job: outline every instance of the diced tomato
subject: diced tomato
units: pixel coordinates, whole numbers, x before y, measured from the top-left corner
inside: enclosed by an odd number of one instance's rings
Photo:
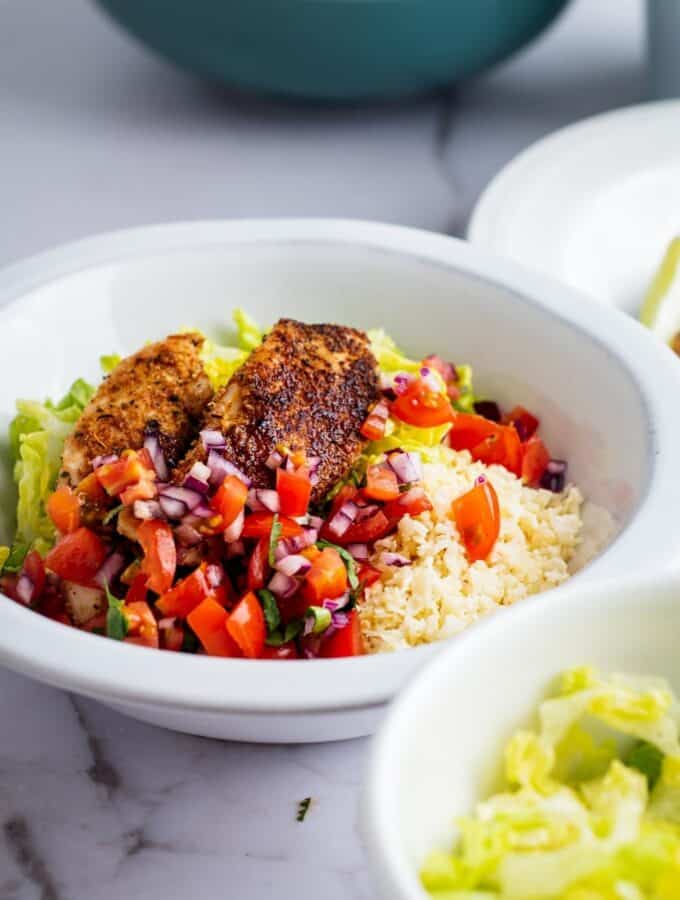
[[[18,597],[16,593],[16,586],[18,579],[18,575],[10,572],[0,576],[0,591],[9,598],[18,602]]]
[[[137,452],[129,451],[118,461],[100,466],[94,471],[99,483],[111,497],[119,495],[127,488],[143,480],[149,481],[156,477],[148,452],[144,451]]]
[[[452,514],[470,562],[486,559],[494,546],[500,532],[500,512],[497,494],[489,481],[485,480],[482,484],[477,484],[469,491],[455,500],[452,505]]]
[[[498,431],[485,439],[471,449],[472,458],[487,464],[500,464],[519,477],[521,473],[522,461],[522,451],[520,439],[514,427],[510,426],[497,426]]]
[[[360,432],[362,436],[371,441],[376,441],[384,437],[387,422],[389,418],[390,409],[387,401],[382,400],[372,409],[360,428]]]
[[[505,416],[503,420],[505,424],[513,426],[518,433],[520,440],[524,442],[534,435],[540,424],[538,419],[524,407],[520,406],[516,406]]]
[[[157,594],[164,594],[170,589],[175,575],[177,558],[175,545],[172,531],[167,523],[153,519],[144,521],[140,524],[137,530],[137,535],[144,553],[144,558],[142,564],[142,570],[147,577],[147,586]]]
[[[25,557],[23,565],[23,571],[30,580],[33,586],[32,595],[30,601],[31,604],[35,603],[42,595],[46,579],[45,566],[41,556],[36,550],[31,550]]]
[[[499,426],[495,423],[479,415],[467,413],[458,413],[448,437],[450,447],[456,451],[470,450],[491,435],[497,434]]]
[[[48,584],[44,590],[41,597],[38,611],[43,615],[51,619],[68,624],[72,624],[70,618],[66,612],[65,605],[65,598],[60,590]]]
[[[359,582],[366,587],[370,587],[379,580],[380,580],[381,574],[379,570],[368,563],[363,563],[358,570],[358,574]]]
[[[242,538],[261,538],[270,535],[274,519],[274,514],[267,512],[255,512],[246,517],[242,534]],[[281,527],[281,537],[285,538],[300,535],[303,529],[300,525],[293,520],[285,516],[279,516],[279,523]]]
[[[397,498],[400,493],[398,480],[394,471],[386,464],[369,466],[366,476],[367,481],[366,485],[363,489],[363,493],[367,498],[380,501],[389,501]]]
[[[124,642],[155,648],[159,648],[159,634],[158,625],[151,609],[147,603],[143,601],[125,602],[124,612],[128,623],[128,633]]]
[[[163,616],[185,618],[205,599],[213,594],[213,588],[209,585],[206,575],[206,567],[203,563],[196,570],[173,586],[173,587],[156,600],[156,607]]]
[[[386,504],[383,509],[383,513],[389,522],[391,527],[397,524],[400,519],[407,515],[414,517],[432,509],[432,504],[421,486],[414,486],[396,499]]]
[[[302,589],[303,596],[313,605],[319,605],[325,599],[335,599],[343,595],[348,589],[348,582],[346,566],[335,548],[326,547],[321,553],[317,559],[312,562],[311,568],[305,577]]]
[[[45,560],[45,567],[63,579],[83,585],[89,585],[107,557],[107,548],[101,539],[92,531],[84,527],[80,527],[75,531],[62,537],[58,543],[51,549]]]
[[[392,526],[384,510],[379,510],[372,516],[350,526],[341,536],[335,537],[331,537],[331,540],[343,546],[352,543],[371,543],[384,536],[390,531]],[[391,501],[395,503],[399,501]]]
[[[241,479],[234,475],[229,475],[223,481],[210,502],[211,508],[221,517],[220,530],[225,530],[233,523],[245,506],[248,492],[248,488]]]
[[[104,505],[108,499],[108,495],[99,482],[96,473],[92,472],[79,483],[76,489],[77,496],[83,496],[91,505]]]
[[[76,494],[67,485],[62,485],[47,499],[47,512],[58,531],[65,534],[75,531],[80,526],[80,503]]]
[[[398,396],[391,406],[391,414],[410,425],[427,428],[449,423],[454,421],[455,414],[448,397],[444,392],[436,392],[422,379],[416,379],[409,385],[404,393]]]
[[[532,436],[523,446],[522,451],[522,468],[521,472],[523,481],[528,484],[533,485],[539,483],[551,458],[549,453],[542,440],[536,436]]]
[[[280,510],[283,515],[294,517],[306,515],[311,495],[312,486],[308,471],[304,467],[294,471],[289,471],[281,467],[277,469],[276,480],[276,488],[279,496]]]
[[[322,642],[320,652],[321,658],[336,658],[363,655],[363,642],[361,633],[359,617],[355,609],[349,613],[349,623],[340,630],[336,631]]]
[[[264,588],[266,581],[268,569],[269,541],[269,537],[262,537],[258,541],[251,555],[248,563],[247,578],[247,585],[249,590],[256,591]]]
[[[255,593],[249,590],[241,599],[229,616],[226,625],[226,629],[230,637],[236,642],[244,656],[254,659],[260,657],[265,647],[266,627],[263,610]]]
[[[188,615],[187,622],[197,636],[209,656],[236,657],[241,655],[239,648],[228,632],[226,626],[230,615],[213,597],[207,597]]]
[[[129,588],[125,600],[126,604],[130,604],[138,602],[147,602],[147,579],[145,574],[141,573],[136,575]]]
[[[265,645],[261,654],[260,658],[268,660],[294,660],[300,658],[297,648],[293,642],[289,642],[278,647],[270,647]]]
[[[172,619],[159,621],[159,631],[160,645],[162,649],[174,652],[181,651],[184,641],[185,634],[183,626],[176,619]]]
[[[157,494],[157,488],[155,479],[155,475],[147,474],[140,479],[137,483],[131,485],[120,493],[120,501],[127,506],[131,506],[136,500],[147,500],[155,498]]]
[[[300,551],[299,554],[307,559],[312,562],[319,556],[321,552],[315,544],[305,548]]]

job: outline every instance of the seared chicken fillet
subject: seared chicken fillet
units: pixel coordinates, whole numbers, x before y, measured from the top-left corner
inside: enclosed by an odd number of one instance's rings
[[[310,325],[282,318],[225,388],[218,392],[207,408],[201,428],[221,431],[225,436],[227,445],[224,455],[248,475],[256,486],[264,487],[274,483],[274,473],[265,464],[274,449],[304,450],[308,456],[321,458],[311,500],[318,501],[344,476],[356,461],[364,443],[359,430],[378,394],[377,364],[365,333],[354,329],[332,325]],[[205,461],[206,453],[199,438],[180,467],[176,477],[181,480],[195,461]]]
[[[143,445],[145,428],[157,429],[160,443],[169,465],[173,466],[181,459],[194,435],[197,420],[212,395],[212,389],[200,357],[204,338],[196,332],[170,336],[163,341],[148,346],[121,361],[99,388],[79,419],[74,431],[66,440],[62,459],[62,474],[75,486],[91,471],[92,460],[99,455],[118,454],[127,449],[140,449]]]

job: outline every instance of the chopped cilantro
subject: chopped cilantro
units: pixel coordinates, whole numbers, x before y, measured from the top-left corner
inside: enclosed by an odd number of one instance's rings
[[[124,507],[124,504],[120,504],[107,512],[105,516],[102,521],[104,525],[108,525],[118,514]]]
[[[268,589],[262,589],[257,592],[263,609],[268,634],[271,634],[277,630],[281,623],[281,618],[277,602],[273,594]]]
[[[269,635],[266,640],[267,646],[278,647],[295,639],[303,630],[304,624],[301,619],[295,619],[288,623],[283,631],[279,627]]]
[[[128,622],[124,612],[124,601],[117,598],[111,594],[107,584],[105,584],[105,590],[108,603],[108,607],[106,619],[106,630],[107,636],[115,640],[122,641],[128,633]]]
[[[275,566],[276,560],[276,549],[281,536],[282,528],[277,514],[274,514],[270,535],[269,550],[268,558],[269,564],[272,568]]]
[[[311,805],[311,796],[299,801],[297,809],[296,821],[300,823],[304,821],[309,810]]]
[[[320,539],[317,543],[317,547],[322,548],[331,548],[336,550],[341,557],[346,566],[349,584],[352,590],[356,590],[359,586],[359,581],[356,569],[356,562],[350,553],[345,549],[333,543]]]

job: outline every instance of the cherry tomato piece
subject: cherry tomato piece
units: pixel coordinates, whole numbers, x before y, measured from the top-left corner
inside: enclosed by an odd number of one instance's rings
[[[244,508],[249,490],[241,479],[233,475],[228,475],[217,490],[210,502],[210,506],[221,518],[220,529],[224,530],[232,524]]]
[[[58,531],[64,534],[74,532],[80,525],[80,503],[76,494],[67,485],[62,485],[47,499],[47,512]]]
[[[400,493],[398,480],[394,471],[386,464],[369,466],[366,475],[367,482],[363,490],[364,496],[371,500],[388,501],[398,498]]]
[[[72,581],[82,585],[89,585],[107,557],[107,548],[100,538],[92,531],[84,527],[80,527],[73,532],[62,537],[59,541],[49,552],[45,560],[45,567],[63,579]]]
[[[347,569],[337,550],[327,547],[321,553],[312,563],[311,568],[305,577],[302,589],[302,593],[311,605],[320,605],[324,599],[335,599],[343,595],[348,589]]]
[[[539,484],[542,477],[551,458],[549,453],[543,442],[540,438],[533,436],[523,445],[522,452],[522,465],[521,472],[523,481],[528,484],[533,485]]]
[[[500,529],[500,512],[497,494],[491,483],[486,480],[482,483],[476,484],[471,490],[454,500],[452,507],[452,514],[470,562],[486,559],[496,543]]]
[[[349,622],[342,630],[336,631],[322,642],[320,652],[321,658],[337,658],[363,655],[363,642],[361,633],[359,617],[355,609],[349,613]]]
[[[306,515],[311,495],[312,485],[308,472],[303,468],[290,472],[281,467],[277,470],[276,479],[276,487],[279,497],[281,514],[292,517]]]
[[[213,597],[206,597],[187,617],[188,623],[200,641],[207,654],[212,656],[231,657],[242,656],[239,648],[226,629],[229,616],[225,609]]]
[[[237,644],[244,656],[253,659],[260,657],[265,647],[266,631],[266,625],[262,608],[258,599],[254,592],[249,591],[241,599],[230,614],[226,623],[226,628],[229,635]]]
[[[256,538],[267,537],[270,535],[274,519],[274,514],[267,512],[255,512],[246,517],[242,534],[242,538]],[[279,516],[279,523],[281,527],[281,537],[285,538],[301,535],[303,530],[301,526],[293,520],[285,516]]]
[[[265,587],[268,571],[269,537],[262,537],[258,541],[251,555],[248,563],[247,578],[247,585],[249,590],[256,591]]]
[[[142,570],[147,577],[147,586],[157,594],[164,594],[170,589],[175,575],[177,560],[176,548],[172,531],[167,523],[153,519],[144,521],[138,526],[137,534],[144,553],[144,558],[142,564]]]

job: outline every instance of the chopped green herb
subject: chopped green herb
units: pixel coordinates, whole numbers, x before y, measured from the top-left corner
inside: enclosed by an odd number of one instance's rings
[[[305,819],[311,805],[311,797],[307,797],[299,802],[298,805],[296,819],[297,822],[302,823]]]
[[[661,774],[664,755],[657,747],[647,742],[643,741],[636,744],[630,751],[624,761],[626,765],[637,770],[641,773],[646,776],[650,790],[654,787]]]
[[[118,514],[124,507],[124,504],[120,504],[107,512],[105,516],[102,521],[104,525],[108,525]]]
[[[10,549],[4,564],[2,571],[9,573],[17,573],[21,570],[25,558],[30,548],[29,543],[14,543]]]
[[[314,625],[312,629],[312,633],[317,635],[322,633],[330,626],[332,617],[330,611],[324,607],[314,606],[310,606],[306,611],[306,617],[311,617],[314,621]]]
[[[345,549],[333,543],[320,539],[317,543],[317,547],[322,548],[333,548],[338,552],[346,566],[349,584],[352,590],[356,590],[359,586],[359,581],[356,569],[356,562],[350,553]]]
[[[271,634],[277,630],[281,623],[281,619],[279,609],[274,595],[268,589],[262,589],[257,592],[263,608],[264,616],[267,627],[268,634]]]
[[[120,354],[111,354],[109,355],[104,355],[100,356],[100,366],[105,375],[109,374],[114,370],[121,360]]]
[[[183,641],[181,648],[181,652],[188,653],[196,653],[198,650],[200,645],[198,639],[194,633],[189,627],[185,625]]]
[[[278,647],[295,639],[303,630],[304,624],[301,619],[295,619],[288,623],[283,631],[279,628],[274,631],[267,637],[266,642],[267,646]]]
[[[105,584],[105,590],[108,603],[108,607],[106,619],[106,633],[111,639],[122,641],[128,633],[128,622],[124,612],[124,601],[119,599],[112,595],[107,584]]]
[[[276,549],[281,536],[282,527],[277,514],[274,514],[270,535],[269,549],[269,553],[268,557],[269,565],[273,568],[276,562]]]

